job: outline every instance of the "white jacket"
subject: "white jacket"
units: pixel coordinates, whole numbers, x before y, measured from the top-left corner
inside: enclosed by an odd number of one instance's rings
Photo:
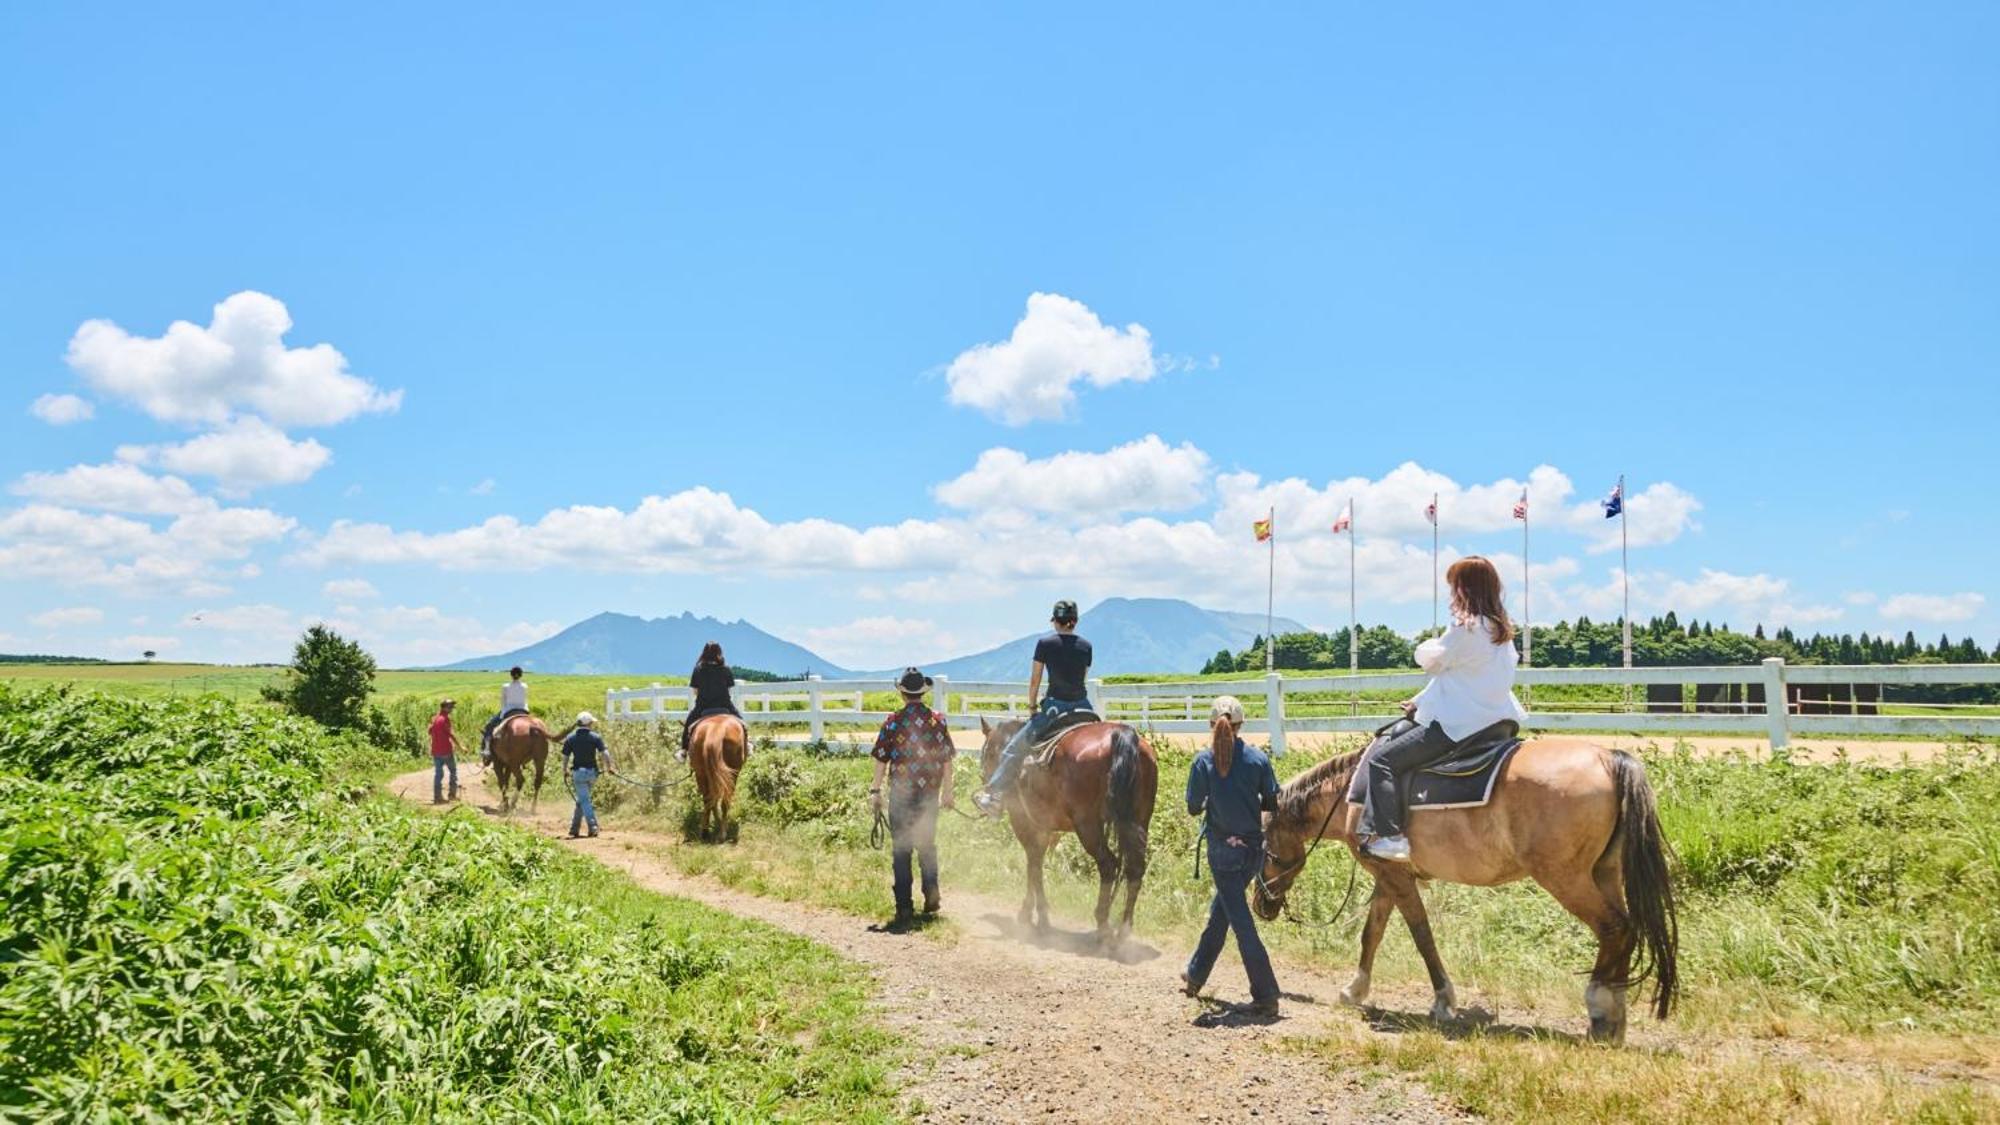
[[[1474,618],[1463,623],[1454,621],[1441,636],[1425,641],[1416,647],[1415,656],[1420,667],[1435,677],[1416,697],[1416,721],[1420,724],[1438,723],[1449,737],[1460,741],[1499,721],[1510,720],[1525,725],[1527,714],[1511,691],[1519,657],[1511,642],[1495,644],[1485,618]]]
[[[503,713],[512,710],[527,710],[527,689],[524,681],[510,680],[503,684],[501,691],[501,709]]]

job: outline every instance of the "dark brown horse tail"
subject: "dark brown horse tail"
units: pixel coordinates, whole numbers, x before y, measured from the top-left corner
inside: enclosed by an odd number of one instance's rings
[[[1662,1020],[1669,1015],[1677,989],[1677,917],[1671,882],[1670,851],[1658,818],[1655,797],[1642,763],[1625,751],[1612,751],[1613,774],[1619,801],[1619,822],[1616,834],[1622,838],[1621,855],[1626,912],[1638,938],[1631,980],[1652,976],[1655,980],[1654,1015]]]
[[[1119,725],[1113,728],[1110,738],[1111,755],[1105,800],[1106,844],[1116,850],[1120,848],[1121,827],[1137,824],[1136,792],[1141,754],[1138,733],[1128,726]],[[1121,864],[1128,859],[1120,853]]]

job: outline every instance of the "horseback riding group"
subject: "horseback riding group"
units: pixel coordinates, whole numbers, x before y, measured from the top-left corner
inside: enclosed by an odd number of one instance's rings
[[[1430,975],[1435,1019],[1452,1017],[1456,998],[1427,919],[1418,883],[1429,878],[1485,887],[1531,878],[1594,932],[1599,948],[1585,993],[1592,1039],[1623,1042],[1628,987],[1652,976],[1655,1015],[1667,1016],[1677,987],[1675,915],[1664,840],[1643,766],[1633,756],[1574,739],[1518,736],[1526,714],[1512,692],[1518,658],[1497,570],[1486,559],[1471,555],[1448,568],[1452,624],[1415,651],[1430,681],[1366,747],[1312,766],[1281,787],[1269,757],[1241,738],[1245,708],[1229,695],[1213,700],[1209,742],[1193,759],[1184,793],[1188,813],[1203,818],[1202,843],[1214,888],[1207,924],[1180,978],[1188,996],[1199,995],[1231,933],[1249,979],[1252,1017],[1276,1017],[1281,993],[1255,922],[1281,917],[1291,888],[1322,839],[1340,841],[1372,879],[1356,976],[1340,995],[1351,1004],[1366,1001],[1374,958],[1392,909],[1402,914]],[[1062,833],[1073,833],[1098,868],[1097,936],[1107,946],[1128,937],[1145,868],[1159,772],[1154,748],[1130,725],[1102,720],[1087,697],[1092,645],[1077,633],[1077,604],[1063,599],[1033,651],[1027,719],[981,724],[981,789],[973,799],[982,815],[1006,819],[1027,857],[1026,892],[1018,920],[1047,929],[1044,857]],[[945,720],[924,703],[933,681],[912,667],[895,684],[903,703],[877,731],[870,804],[891,840],[895,916],[886,928],[897,933],[916,925],[918,876],[925,916],[941,909],[935,833],[940,809],[954,807],[952,765],[957,753]],[[744,721],[729,698],[734,679],[718,645],[710,643],[689,678],[695,697],[683,729],[683,751],[702,793],[701,835],[725,831],[736,777],[748,753]],[[559,742],[578,798],[570,835],[585,823],[598,835],[589,786],[610,758],[586,711],[570,729],[552,736],[526,710],[526,688],[516,667],[481,751],[519,795],[524,764],[533,762],[537,790],[548,743]],[[1121,881],[1126,889],[1116,926],[1110,919]]]

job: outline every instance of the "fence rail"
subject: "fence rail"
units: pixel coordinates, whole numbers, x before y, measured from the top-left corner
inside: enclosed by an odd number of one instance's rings
[[[1775,658],[1755,666],[1651,668],[1533,668],[1520,670],[1517,683],[1530,708],[1530,728],[1672,734],[1715,732],[1762,734],[1774,748],[1786,747],[1792,735],[2000,737],[2000,714],[1975,715],[1940,704],[1944,713],[1883,715],[1884,688],[2000,685],[2000,665],[1791,666]],[[1296,676],[1271,673],[1260,679],[1120,684],[1092,680],[1089,692],[1102,714],[1165,733],[1205,733],[1210,705],[1217,696],[1237,695],[1247,707],[1246,732],[1266,734],[1275,753],[1284,752],[1286,734],[1372,731],[1395,713],[1393,699],[1365,698],[1368,693],[1416,693],[1429,678],[1421,672],[1381,672],[1347,676]],[[803,726],[813,740],[826,738],[828,724],[857,728],[878,724],[892,712],[867,709],[868,696],[894,693],[891,679],[827,681],[811,677],[798,681],[737,684],[732,696],[749,724]],[[929,703],[953,728],[977,728],[981,722],[1025,714],[1025,682],[957,681],[938,675]],[[610,721],[658,721],[679,719],[691,704],[690,688],[655,683],[645,688],[607,690],[604,711]],[[1534,688],[1545,686],[1623,686],[1619,711],[1588,710],[1535,696]]]

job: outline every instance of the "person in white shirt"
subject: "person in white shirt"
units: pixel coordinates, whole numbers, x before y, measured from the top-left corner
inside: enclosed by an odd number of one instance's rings
[[[1527,715],[1512,691],[1519,656],[1513,644],[1514,631],[1504,609],[1501,580],[1495,567],[1483,557],[1469,556],[1453,564],[1446,573],[1451,592],[1452,623],[1441,636],[1422,642],[1415,651],[1417,663],[1434,679],[1403,708],[1411,723],[1377,741],[1363,758],[1350,791],[1350,801],[1363,801],[1358,826],[1364,852],[1376,858],[1407,862],[1411,851],[1403,829],[1408,810],[1401,780],[1406,774],[1447,758],[1461,742],[1499,722],[1524,723]]]
[[[509,715],[528,712],[527,689],[523,679],[523,669],[519,666],[510,668],[510,680],[501,687],[501,709],[487,721],[482,731],[481,761],[490,764],[491,758],[491,739],[494,729]]]

